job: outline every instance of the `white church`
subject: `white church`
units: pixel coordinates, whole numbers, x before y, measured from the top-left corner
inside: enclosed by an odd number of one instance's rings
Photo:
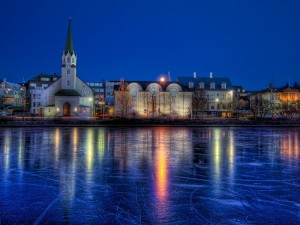
[[[71,25],[71,20],[69,20],[69,23],[65,50],[62,55],[61,77],[55,81],[52,85],[47,88],[43,94],[42,98],[46,99],[46,104],[43,108],[43,113],[45,117],[62,116],[90,117],[93,116],[94,102],[94,94],[93,90],[89,87],[81,80],[77,76],[76,68],[77,60],[77,55],[74,50],[73,45]]]

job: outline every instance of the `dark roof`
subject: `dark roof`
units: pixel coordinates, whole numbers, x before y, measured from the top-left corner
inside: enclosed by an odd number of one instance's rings
[[[41,73],[41,74],[31,79],[31,81],[35,80],[36,81],[41,81],[41,78],[50,78],[51,80],[52,82],[53,80],[53,78],[57,78],[57,79],[61,77],[61,76],[56,74],[50,75],[45,74]]]
[[[137,83],[141,86],[143,90],[147,90],[146,89],[151,83],[155,83],[159,84],[162,88],[163,91],[166,91],[167,87],[171,84],[177,84],[181,87],[183,92],[188,92],[191,90],[184,85],[178,82],[172,82],[166,81],[162,82],[158,81],[125,81],[125,83],[129,84],[133,83]],[[114,88],[116,90],[118,90],[120,85],[115,85]]]
[[[223,82],[226,83],[226,90],[231,89],[233,88],[232,84],[229,78],[227,77],[217,77],[213,78],[207,77],[200,77],[198,78],[181,76],[177,78],[178,82],[184,85],[188,86],[189,82],[193,82],[196,85],[202,82],[204,83],[204,89],[209,89],[209,84],[213,82],[215,83],[215,90],[222,90],[221,85]]]
[[[68,30],[66,44],[65,50],[65,54],[69,53],[68,52],[72,55],[74,53],[73,42],[72,35],[71,22],[71,18],[69,18],[69,21]]]
[[[297,82],[295,82],[293,86],[292,86],[287,83],[286,85],[279,87],[269,87],[265,89],[255,92],[255,93],[259,93],[274,92],[281,92],[289,90],[290,91],[300,91],[300,88]]]
[[[56,93],[55,92],[55,96],[81,96],[76,90],[72,89],[64,89],[60,90]]]

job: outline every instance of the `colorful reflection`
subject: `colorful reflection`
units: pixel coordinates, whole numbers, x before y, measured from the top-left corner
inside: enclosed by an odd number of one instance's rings
[[[88,128],[86,135],[86,161],[87,179],[90,180],[92,179],[93,175],[93,171],[94,153],[94,130],[92,128]]]
[[[156,150],[155,153],[155,194],[158,201],[156,206],[158,217],[159,220],[163,220],[167,215],[168,207],[168,197],[169,193],[168,182],[169,177],[168,176],[168,165],[169,161],[168,157],[169,151],[169,141],[166,137],[170,137],[169,131],[170,133],[170,131],[165,128],[158,128],[158,129],[154,136],[154,146]]]
[[[221,129],[219,128],[215,128],[213,131],[212,140],[213,138],[213,153],[212,151],[213,156],[213,160],[214,176],[215,186],[218,191],[220,184],[221,173],[220,169],[221,157]]]
[[[55,130],[55,160],[57,163],[59,159],[60,145],[60,130],[61,129],[57,128]]]
[[[299,134],[296,132],[288,132],[287,134],[281,137],[280,144],[280,153],[283,158],[289,161],[298,160],[300,155],[299,144]]]

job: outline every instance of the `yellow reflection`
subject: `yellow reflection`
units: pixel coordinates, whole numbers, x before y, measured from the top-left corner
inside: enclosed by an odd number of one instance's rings
[[[103,158],[105,145],[105,140],[104,129],[100,129],[99,131],[98,138],[98,152],[99,162],[101,162]]]
[[[59,154],[60,138],[60,132],[59,128],[56,128],[55,133],[55,158],[56,162],[57,162],[59,158]]]
[[[220,182],[220,170],[221,152],[221,132],[220,128],[215,128],[213,131],[213,147],[214,145],[213,152],[213,156],[214,174],[214,178],[216,190],[220,189],[219,188]]]
[[[88,141],[86,143],[87,147],[86,158],[87,170],[87,174],[89,179],[92,178],[93,167],[94,151],[94,144],[93,146],[94,140],[93,131],[90,127],[87,132],[87,136],[86,140]]]

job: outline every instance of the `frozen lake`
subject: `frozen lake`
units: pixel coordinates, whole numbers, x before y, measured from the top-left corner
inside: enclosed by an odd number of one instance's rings
[[[152,127],[148,128],[0,128],[0,224],[158,224],[300,224],[300,128],[216,128]]]

